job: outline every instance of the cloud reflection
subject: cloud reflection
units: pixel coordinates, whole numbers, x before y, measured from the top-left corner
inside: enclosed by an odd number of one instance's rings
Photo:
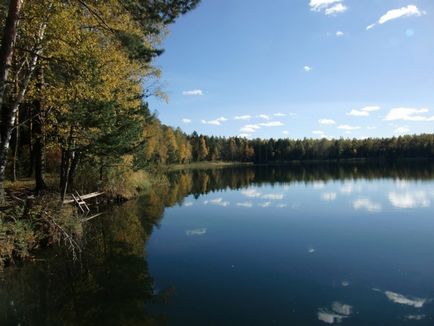
[[[238,202],[236,205],[239,207],[251,208],[253,206],[252,202]]]
[[[275,193],[273,194],[267,194],[262,196],[263,199],[276,200],[282,200],[284,197],[284,195],[280,193]]]
[[[337,196],[338,195],[334,192],[325,192],[327,193],[322,193],[321,196],[321,200],[326,201],[332,201],[336,200]]]
[[[264,207],[267,207],[271,206],[271,204],[273,203],[269,202],[266,202],[258,204],[258,206],[266,208]]]
[[[417,308],[421,308],[425,305],[424,304],[431,300],[429,300],[429,299],[410,296],[405,296],[402,294],[390,291],[385,291],[384,293],[389,300],[395,303],[410,306]],[[373,291],[383,293],[380,289],[374,288],[373,287]]]
[[[423,298],[413,297],[407,297],[401,294],[390,291],[385,291],[384,293],[389,300],[395,303],[405,305],[412,306],[416,308],[422,308],[423,306],[428,300]]]
[[[352,203],[354,209],[357,210],[364,209],[368,211],[369,212],[378,212],[382,211],[382,207],[381,204],[373,202],[369,199],[365,198],[361,198],[356,200]]]
[[[206,228],[199,228],[197,229],[187,230],[186,233],[187,236],[202,236],[206,234],[207,230]]]
[[[333,302],[333,303],[330,310],[327,308],[321,308],[319,309],[317,314],[318,320],[319,320],[328,324],[333,324],[342,322],[344,318],[347,318],[351,316],[353,308],[349,305],[347,304],[343,304],[339,302]]]
[[[419,320],[417,321],[425,319],[426,315],[422,314],[418,314],[416,315],[409,315],[405,316],[406,319],[411,320]]]
[[[222,201],[224,200],[221,198],[218,198],[210,200],[206,200],[202,203],[205,205],[209,204],[219,206],[226,207],[230,205],[230,202],[226,201]]]
[[[312,187],[315,189],[321,189],[325,188],[325,182],[321,181],[317,181],[312,183]]]
[[[245,196],[251,198],[256,198],[261,196],[263,194],[259,192],[255,189],[251,188],[252,189],[248,189],[240,192]]]
[[[428,194],[424,191],[417,191],[415,192],[406,192],[404,193],[390,192],[388,196],[390,202],[394,207],[403,209],[423,207],[430,207],[431,203]]]

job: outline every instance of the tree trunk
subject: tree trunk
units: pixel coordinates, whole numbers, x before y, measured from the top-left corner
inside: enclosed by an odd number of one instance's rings
[[[34,160],[33,141],[33,121],[32,117],[33,113],[31,104],[30,106],[29,104],[28,114],[28,118],[27,116],[28,122],[28,129],[29,149],[29,163],[28,172],[27,176],[30,178],[33,174]]]
[[[67,148],[62,148],[61,170],[60,171],[60,187],[62,204],[66,195],[70,173],[71,166],[71,162],[74,158],[74,150],[72,150],[73,144],[74,126],[71,126],[67,142]]]
[[[40,98],[34,102],[34,135],[35,139],[34,150],[34,164],[36,191],[38,193],[46,189],[46,185],[44,180],[45,166],[45,127],[44,129],[45,120],[44,111],[42,107],[41,99]],[[43,71],[42,68],[39,68],[37,74],[37,79],[38,81],[36,87],[40,96],[44,85]]]
[[[71,162],[71,164],[68,175],[68,185],[70,189],[74,189],[74,179],[76,175],[77,170],[80,158],[80,154],[76,152],[75,154],[74,152]]]
[[[40,112],[35,118],[34,125],[35,140],[34,149],[34,167],[36,188],[36,192],[42,191],[46,189],[46,185],[44,180],[45,166],[45,136],[43,128],[43,119],[41,109],[40,110],[40,101],[37,101],[35,107],[39,107],[35,110]]]
[[[4,106],[3,105],[4,95],[10,69],[12,61],[15,44],[16,43],[17,29],[19,18],[19,14],[24,0],[11,0],[9,4],[8,13],[5,23],[3,34],[3,38],[0,51],[0,107]]]
[[[12,175],[13,177],[13,181],[16,182],[17,180],[17,162],[19,143],[19,112],[18,110],[16,114],[15,131],[15,142],[14,146],[13,165],[13,171]]]
[[[4,111],[8,108],[3,106],[5,91],[11,64],[12,62],[13,54],[16,41],[18,21],[19,21],[19,14],[24,0],[10,0],[9,5],[8,14],[5,23],[2,42],[0,52],[0,104],[1,112],[0,116],[1,120],[0,124],[1,128],[0,135],[0,203],[5,202],[4,183],[5,170],[6,166],[7,152],[9,145],[11,129],[14,121],[11,123],[10,113]]]

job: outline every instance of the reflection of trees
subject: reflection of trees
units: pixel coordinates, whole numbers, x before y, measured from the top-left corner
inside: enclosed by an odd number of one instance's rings
[[[146,215],[146,210],[132,202],[120,208],[115,209],[113,213],[97,220],[87,226],[85,251],[80,264],[73,264],[70,260],[60,258],[52,259],[53,251],[49,251],[50,259],[39,264],[28,264],[19,270],[8,270],[5,276],[6,282],[0,286],[0,324],[46,325],[152,325],[165,323],[164,316],[146,314],[145,304],[160,299],[154,293],[153,284],[144,255],[144,246],[150,235],[153,226],[161,216],[161,213],[156,220]],[[59,251],[59,257],[64,256]]]
[[[69,259],[53,258],[53,251],[48,252],[51,258],[37,264],[27,264],[21,270],[8,269],[4,278],[7,282],[0,283],[0,325],[51,325],[55,324],[70,325],[82,324],[87,325],[150,325],[166,323],[165,316],[146,313],[147,304],[164,299],[164,294],[154,295],[153,281],[149,273],[144,249],[154,227],[159,225],[165,208],[181,203],[185,197],[191,194],[196,197],[211,192],[226,189],[241,189],[251,185],[305,182],[351,179],[395,178],[424,180],[434,178],[434,163],[427,162],[381,163],[368,163],[358,164],[349,162],[342,164],[294,164],[282,166],[265,166],[233,167],[221,169],[175,171],[163,177],[166,181],[157,186],[147,195],[135,201],[129,202],[107,214],[92,221],[86,225],[85,248],[81,264],[72,264]]]
[[[274,165],[239,167],[203,170],[187,170],[174,172],[169,175],[167,185],[162,187],[160,197],[160,205],[171,206],[180,201],[189,194],[194,194],[196,198],[202,194],[223,189],[240,189],[252,185],[305,182],[354,179],[383,179],[387,178],[425,180],[434,179],[434,163],[427,161],[409,161],[396,163],[388,162],[368,162],[364,163],[348,162],[338,164],[333,162],[325,163],[296,163],[284,165]]]
[[[391,178],[396,179],[413,179],[417,180],[434,179],[434,163],[426,161],[410,161],[397,163],[362,163],[348,162],[339,164],[335,163],[305,163],[285,165],[278,165],[231,167],[202,170],[183,170],[170,173],[166,177],[166,182],[157,187],[145,197],[141,199],[142,203],[138,205],[145,209],[147,215],[157,223],[163,214],[165,207],[169,207],[182,202],[185,197],[191,194],[196,198],[207,193],[227,189],[241,189],[253,185],[290,183],[338,180]]]

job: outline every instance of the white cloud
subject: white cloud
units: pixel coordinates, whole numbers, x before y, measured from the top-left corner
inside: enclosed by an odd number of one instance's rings
[[[183,118],[182,121],[184,123],[191,123],[192,121],[192,120],[187,118]]]
[[[326,15],[331,15],[345,12],[348,8],[344,5],[341,3],[339,3],[335,5],[326,9],[325,12]]]
[[[193,206],[193,202],[186,202],[182,205],[185,207],[189,207]]]
[[[361,109],[361,110],[365,112],[372,112],[377,111],[381,109],[381,107],[377,106],[367,106]]]
[[[203,91],[199,89],[194,89],[196,90],[190,90],[184,91],[183,90],[182,95],[187,96],[201,96],[203,95]]]
[[[245,134],[249,134],[255,132],[256,130],[252,128],[251,128],[244,127],[240,129],[240,132],[245,135]]]
[[[369,212],[379,212],[383,209],[382,208],[381,204],[373,202],[369,199],[363,198],[361,198],[354,201],[353,202],[353,208],[356,210],[364,209],[368,211]]]
[[[251,208],[253,206],[252,202],[240,202],[236,204],[239,208],[240,207]]]
[[[256,130],[262,128],[258,125],[254,124],[248,124],[250,125],[246,125],[240,129],[240,132],[243,133],[252,133],[256,131]]]
[[[402,193],[390,192],[388,196],[389,201],[394,207],[403,209],[423,207],[430,207],[431,203],[430,199],[426,192],[422,191],[418,191],[414,192],[408,192]]]
[[[263,114],[261,114],[256,117],[261,118],[265,120],[270,120],[271,119],[269,115]]]
[[[238,135],[238,137],[243,138],[250,138],[251,136],[251,134],[247,133],[242,133]]]
[[[321,119],[317,121],[319,122],[319,123],[323,125],[333,125],[337,123],[334,120],[330,119]]]
[[[254,198],[261,197],[262,193],[258,192],[256,189],[250,188],[252,189],[249,189],[241,191],[241,195],[242,194],[247,197],[252,198]]]
[[[241,116],[236,116],[235,115],[234,120],[250,120],[252,118],[251,115],[243,115]]]
[[[309,6],[310,6],[312,11],[320,11],[327,8],[328,7],[337,3],[342,2],[342,0],[310,0]]]
[[[344,125],[340,125],[336,128],[343,130],[351,131],[353,130],[357,130],[361,128],[360,126],[356,126]]]
[[[408,134],[410,131],[410,129],[406,127],[399,127],[395,129],[394,132],[396,134],[402,135],[403,134]]]
[[[342,2],[344,1],[342,0],[310,0],[309,4],[311,11],[322,12],[323,12],[327,15],[331,15],[346,12],[347,8]]]
[[[389,21],[397,19],[402,17],[417,16],[421,16],[427,13],[425,11],[421,11],[414,5],[408,5],[408,6],[397,9],[389,10],[387,13],[380,17],[380,19],[375,23],[370,25],[366,28],[367,30],[371,29],[378,24],[383,24]]]
[[[347,115],[352,116],[369,116],[369,112],[358,110],[353,109],[352,111],[351,109],[351,111],[347,113]]]
[[[434,116],[429,116],[425,114],[429,112],[430,111],[426,108],[417,109],[415,108],[392,108],[387,115],[384,120],[389,121],[395,121],[399,120],[406,121],[420,122],[427,121],[434,121]]]
[[[337,37],[342,37],[346,34],[345,33],[341,31],[337,31],[336,34]]]
[[[399,304],[411,306],[417,308],[422,308],[423,306],[428,300],[423,298],[411,297],[407,297],[401,294],[389,291],[385,291],[384,293],[390,301]]]
[[[303,68],[305,72],[310,72],[313,68],[307,65],[306,64]]]
[[[334,192],[325,192],[327,193],[322,193],[321,196],[321,200],[326,201],[332,201],[336,200],[337,196],[338,195]]]
[[[320,130],[319,130],[312,131],[313,134],[318,135],[323,135],[324,133],[324,132]]]
[[[188,230],[186,231],[186,235],[189,236],[202,236],[206,234],[207,230],[206,228],[197,228],[199,229]]]
[[[354,109],[350,111],[352,112],[347,113],[347,115],[354,116],[369,116],[371,112],[377,111],[381,109],[379,106],[367,106],[359,110]]]
[[[220,117],[214,120],[210,120],[206,121],[207,120],[202,120],[200,121],[204,124],[217,125],[217,126],[221,125],[221,123],[226,121],[228,120],[224,117]]]
[[[288,207],[288,204],[279,204],[275,207],[280,208],[284,208]]]
[[[288,135],[289,133],[289,131],[288,130],[285,130],[282,132],[284,135]]]
[[[273,115],[277,117],[283,117],[287,115],[283,113],[278,112],[280,113],[274,113]]]
[[[260,123],[259,126],[268,127],[277,127],[284,126],[284,123],[283,123],[279,121],[270,121],[272,122]]]

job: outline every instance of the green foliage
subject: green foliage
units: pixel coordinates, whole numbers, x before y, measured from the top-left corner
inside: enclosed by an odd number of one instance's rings
[[[2,270],[6,263],[13,261],[16,259],[24,260],[30,256],[30,252],[37,244],[37,239],[31,222],[27,220],[21,220],[6,222],[0,218],[0,270]]]

